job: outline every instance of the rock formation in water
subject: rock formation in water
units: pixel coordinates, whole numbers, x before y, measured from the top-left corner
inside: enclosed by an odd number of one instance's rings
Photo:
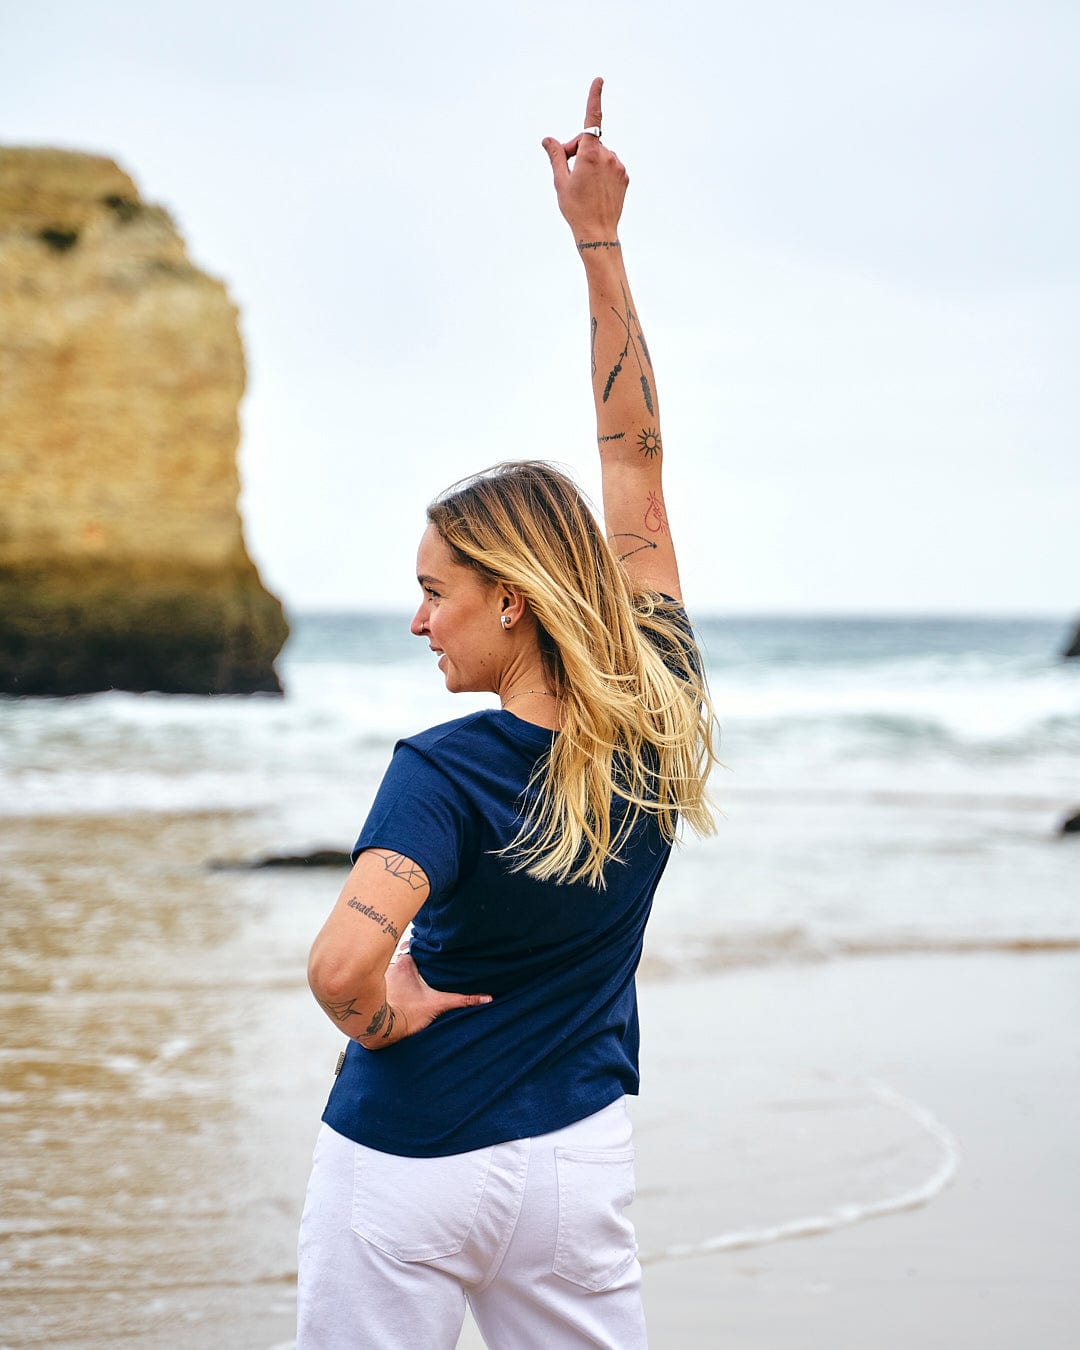
[[[262,856],[251,860],[213,860],[208,865],[211,870],[244,870],[311,868],[334,868],[349,869],[352,865],[351,852],[328,848],[321,848],[298,854],[279,854]]]
[[[238,510],[238,407],[244,385],[244,363],[235,310],[222,284],[190,265],[182,240],[165,210],[142,202],[130,178],[106,157],[48,149],[0,149],[0,693],[69,694],[110,688],[200,693],[280,691],[273,663],[288,632],[280,602],[266,591],[245,549]]]
[[[1066,659],[1080,658],[1080,622],[1078,624],[1071,640],[1064,650],[1063,655]]]

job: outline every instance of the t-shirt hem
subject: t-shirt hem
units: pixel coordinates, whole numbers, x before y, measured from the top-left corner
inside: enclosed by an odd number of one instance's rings
[[[609,1083],[593,1097],[575,1099],[573,1108],[562,1112],[548,1112],[536,1124],[536,1128],[525,1129],[507,1124],[500,1127],[493,1121],[487,1130],[458,1132],[448,1139],[432,1144],[401,1140],[363,1129],[345,1129],[336,1112],[327,1107],[320,1119],[334,1132],[353,1142],[377,1151],[397,1156],[423,1158],[454,1156],[518,1139],[539,1137],[567,1127],[594,1114],[624,1096],[638,1096],[638,1084]]]

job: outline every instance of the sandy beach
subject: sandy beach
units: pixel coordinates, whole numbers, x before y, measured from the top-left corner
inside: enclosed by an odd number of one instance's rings
[[[999,1350],[1031,1345],[1059,1350],[1075,1344],[1080,1321],[1074,1254],[1080,1249],[1080,1205],[1074,1128],[1080,1093],[1080,961],[1072,954],[924,958],[892,957],[738,972],[686,984],[643,987],[645,1091],[637,1107],[639,1170],[638,1231],[644,1255],[669,1236],[674,1212],[702,1245],[719,1232],[746,1229],[745,1213],[757,1210],[763,1223],[827,1218],[838,1226],[820,1235],[646,1264],[645,1286],[652,1344],[659,1350],[759,1347],[763,1350],[883,1350],[970,1345]],[[935,1198],[908,1210],[851,1223],[814,1206],[815,1178],[861,1147],[858,1105],[838,1130],[817,1124],[824,1103],[848,1094],[870,1112],[867,1082],[897,1090],[905,1104],[922,1106],[959,1143],[960,1157],[951,1181]],[[905,1110],[892,1148],[910,1153],[909,1194],[949,1164],[941,1138],[918,1142],[903,1129]],[[771,1159],[751,1156],[741,1121],[751,1100],[778,1149]]]
[[[1080,1098],[1080,954],[1068,951],[859,957],[642,981],[643,1095],[635,1105],[640,1177],[635,1215],[646,1272],[647,1307],[655,1350],[694,1350],[727,1345],[766,1350],[895,1350],[977,1343],[986,1350],[1071,1347],[1080,1321],[1073,1267],[1080,1240],[1075,1124]],[[21,821],[4,829],[6,989],[0,1003],[5,1035],[2,1291],[4,1346],[287,1347],[293,1335],[294,1237],[314,1135],[336,1055],[337,1033],[313,1008],[303,977],[306,946],[339,884],[333,874],[210,872],[206,859],[252,853],[267,843],[267,821],[243,815]],[[777,1241],[778,1232],[810,1229],[819,1235]],[[464,1350],[481,1344],[467,1327]]]
[[[717,1172],[731,1180],[740,1203],[755,1184],[747,1169],[729,1169],[723,1162],[725,1075],[753,1080],[764,1067],[791,1091],[819,1071],[840,1090],[872,1079],[928,1111],[959,1142],[960,1158],[952,1183],[921,1207],[851,1224],[820,1236],[650,1266],[647,1284],[654,1340],[659,1347],[758,1346],[781,1350],[979,1346],[1001,1350],[1026,1344],[1057,1349],[1074,1344],[1080,1320],[1074,1257],[1080,1246],[1080,1205],[1074,1128],[1080,1094],[1080,962],[1071,954],[872,959],[734,974],[694,989],[693,1005],[712,1008],[720,1026],[738,1027],[740,1044],[731,1049],[700,1026],[690,1036],[713,1073]],[[646,991],[646,1011],[652,1013],[648,1059],[657,1068],[641,1113],[643,1122],[664,1114],[663,1099],[679,1085],[655,1081],[663,1076],[663,1030],[678,1034],[680,995],[667,988]],[[836,1141],[818,1131],[784,1157],[797,1173],[831,1164]],[[940,1139],[920,1165],[929,1179],[944,1161]],[[655,1147],[643,1138],[641,1168],[648,1176]],[[801,1099],[812,1113],[814,1097],[805,1091]],[[918,1174],[909,1180],[910,1192],[919,1192]]]

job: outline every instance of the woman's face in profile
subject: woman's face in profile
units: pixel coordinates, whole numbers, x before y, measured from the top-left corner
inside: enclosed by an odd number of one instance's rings
[[[455,561],[449,548],[434,526],[429,525],[422,536],[417,557],[417,576],[422,598],[409,628],[414,635],[427,639],[432,651],[438,654],[438,665],[450,692],[495,692],[502,641],[506,641],[500,619],[502,596],[500,587],[484,581],[476,571]]]

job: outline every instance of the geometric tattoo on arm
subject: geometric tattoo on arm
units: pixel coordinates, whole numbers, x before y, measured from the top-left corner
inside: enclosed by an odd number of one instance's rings
[[[428,885],[426,875],[412,860],[400,853],[382,849],[371,849],[367,851],[382,861],[384,871],[404,882],[414,891],[425,890]],[[400,938],[400,931],[392,919],[355,894],[347,899],[346,906],[377,923],[383,931],[392,937],[395,942]]]
[[[407,883],[413,891],[425,888],[428,883],[425,874],[413,861],[402,854],[379,849],[372,849],[368,851],[382,859],[385,871]]]
[[[655,541],[633,533],[618,533],[610,537],[610,542],[617,553],[620,561],[624,561],[635,554],[645,550],[655,550],[658,546]]]

